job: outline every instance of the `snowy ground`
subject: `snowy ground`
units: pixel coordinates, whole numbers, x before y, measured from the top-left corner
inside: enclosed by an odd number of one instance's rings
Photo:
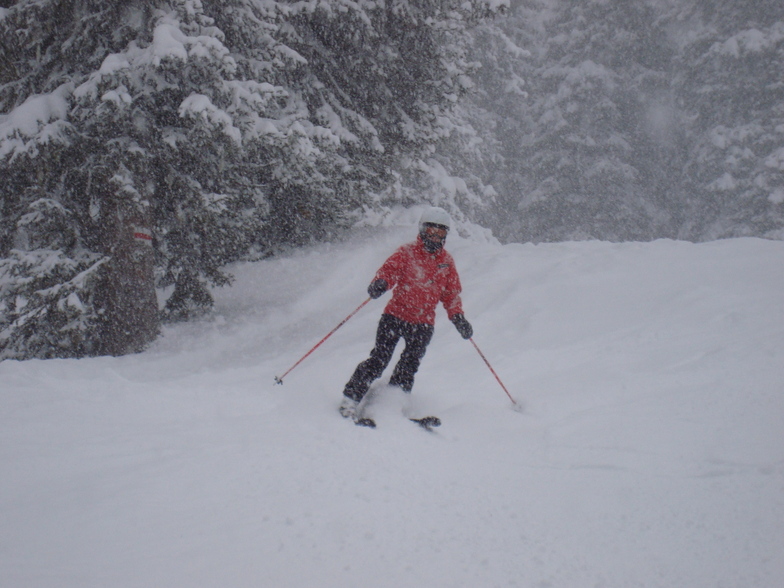
[[[377,430],[355,427],[336,413],[343,384],[368,351],[385,298],[368,305],[277,386],[272,382],[364,299],[367,282],[385,257],[414,234],[413,227],[392,226],[378,234],[235,268],[236,286],[218,291],[215,314],[195,323],[171,327],[150,351],[133,357],[0,363],[0,584],[4,587],[284,586],[289,587],[483,587],[568,588],[599,587],[778,588],[784,582],[784,242],[733,240],[698,245],[668,241],[640,244],[579,243],[505,246],[450,236],[448,244],[463,278],[465,307],[478,344],[526,411],[517,413],[472,346],[460,338],[442,312],[414,391],[415,410],[440,416],[445,424],[430,434],[401,418],[397,396],[380,396],[375,407]]]

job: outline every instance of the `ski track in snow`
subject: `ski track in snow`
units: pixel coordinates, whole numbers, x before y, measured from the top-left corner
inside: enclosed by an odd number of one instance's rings
[[[367,282],[395,247],[413,238],[413,228],[392,226],[342,243],[301,250],[281,258],[233,267],[236,286],[216,291],[216,311],[198,321],[169,327],[150,351],[129,357],[0,363],[0,585],[9,587],[288,586],[294,587],[511,586],[542,588],[608,587],[771,588],[784,585],[784,295],[784,243],[747,238],[696,245],[671,241],[618,244],[598,242],[502,246],[450,236],[448,244],[463,279],[465,308],[477,342],[513,395],[527,407],[518,414],[471,345],[459,337],[440,308],[434,337],[417,379],[412,402],[417,415],[437,414],[444,424],[430,434],[402,417],[402,400],[384,389],[385,373],[371,409],[378,429],[354,427],[336,413],[343,384],[371,348],[376,324],[388,296],[370,303],[276,387],[272,378],[283,373],[364,299]]]

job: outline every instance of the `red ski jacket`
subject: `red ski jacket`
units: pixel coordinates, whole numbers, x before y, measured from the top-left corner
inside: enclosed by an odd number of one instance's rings
[[[439,301],[443,303],[450,319],[455,315],[463,313],[460,296],[461,284],[452,256],[442,248],[437,253],[430,253],[425,250],[421,237],[417,237],[417,241],[400,247],[394,254],[389,257],[376,274],[375,279],[384,279],[392,290],[392,298],[385,308],[384,312],[410,323],[434,325],[435,321],[435,308]]]

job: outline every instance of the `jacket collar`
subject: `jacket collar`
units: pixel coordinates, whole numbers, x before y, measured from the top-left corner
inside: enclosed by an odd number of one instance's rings
[[[423,255],[430,256],[434,258],[440,257],[444,254],[445,250],[443,246],[436,251],[431,253],[425,248],[425,244],[423,239],[422,239],[421,235],[417,235],[416,246],[417,244],[417,250],[421,252]]]

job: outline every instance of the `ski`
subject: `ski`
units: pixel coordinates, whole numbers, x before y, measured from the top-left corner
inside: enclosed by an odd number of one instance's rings
[[[432,431],[436,427],[440,426],[441,422],[439,418],[434,416],[428,416],[420,418],[409,418],[410,421],[417,424],[421,427],[428,431]],[[367,417],[353,419],[354,425],[372,428],[376,428],[376,423],[374,419]]]
[[[428,431],[432,431],[434,427],[437,427],[441,425],[441,421],[438,417],[432,416],[426,416],[418,419],[414,418],[408,419],[417,424]]]
[[[370,418],[366,417],[354,419],[354,423],[358,426],[362,426],[371,428],[375,428],[376,424],[374,420]]]

